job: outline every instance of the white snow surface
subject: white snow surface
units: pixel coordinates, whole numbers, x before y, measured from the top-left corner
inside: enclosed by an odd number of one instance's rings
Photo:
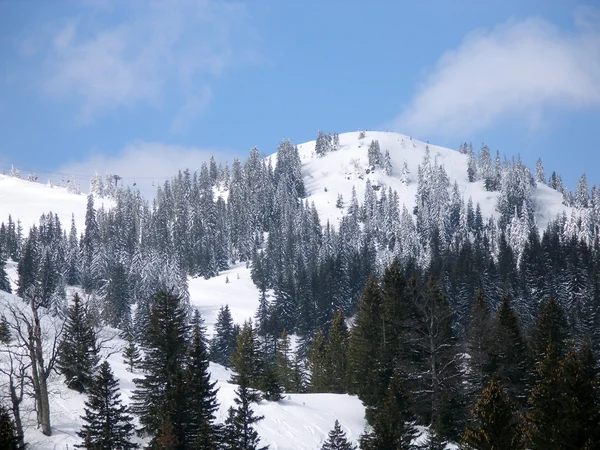
[[[390,186],[398,192],[401,201],[411,210],[415,200],[417,170],[428,144],[432,160],[444,165],[451,184],[456,180],[466,201],[471,195],[474,204],[480,203],[484,218],[494,215],[498,193],[485,191],[483,182],[469,183],[467,179],[467,158],[457,151],[424,143],[396,133],[370,132],[361,140],[358,132],[340,134],[340,149],[319,158],[314,153],[315,141],[298,145],[309,202],[315,203],[323,224],[328,220],[335,226],[346,210],[334,207],[339,192],[348,206],[354,184],[360,203],[364,197],[365,179],[386,188]],[[354,443],[365,428],[364,407],[357,397],[337,394],[288,394],[279,402],[262,402],[255,406],[256,413],[265,416],[256,426],[263,443],[273,449],[319,449],[336,419]],[[73,213],[80,233],[83,229],[87,196],[68,193],[65,188],[54,187],[0,175],[0,221],[6,222],[10,213],[15,222],[20,218],[25,235],[41,214],[51,212],[58,214],[64,229],[68,227]],[[200,310],[205,320],[208,336],[212,338],[217,312],[222,305],[228,304],[235,322],[240,323],[253,316],[258,304],[259,292],[250,279],[250,270],[241,263],[211,279],[189,279],[190,303]],[[56,375],[51,382],[51,402],[53,437],[44,437],[36,427],[35,414],[31,411],[31,399],[24,400],[23,417],[26,428],[26,439],[32,450],[72,449],[79,441],[75,434],[80,427],[85,397],[66,388],[61,378]],[[562,195],[539,183],[534,192],[536,219],[541,230],[559,213],[569,209],[562,205]],[[120,350],[124,343],[115,336],[105,351],[115,375],[119,379],[124,403],[129,403],[134,386],[133,378],[141,375],[126,372]],[[210,368],[213,379],[218,381],[219,422],[224,421],[229,406],[233,405],[235,385],[229,384],[230,373],[222,366],[211,364]],[[394,172],[389,177],[380,170],[367,174],[368,162],[367,150],[371,140],[378,140],[383,154],[389,150]],[[0,314],[4,313],[9,305],[24,305],[18,297],[0,292]],[[409,166],[411,182],[406,185],[399,180],[404,161]],[[13,283],[17,280],[15,263],[9,262],[6,269]],[[117,330],[105,329],[104,333],[118,335]],[[4,380],[0,375],[0,394],[4,389]],[[96,202],[96,209],[103,203],[111,204],[102,200]]]
[[[297,146],[303,166],[302,171],[309,202],[314,202],[323,224],[328,220],[335,226],[345,213],[351,197],[352,188],[354,184],[359,202],[363,202],[366,179],[370,180],[372,185],[380,185],[381,189],[390,187],[398,192],[400,201],[411,211],[415,205],[418,167],[423,160],[427,147],[429,147],[432,165],[436,160],[438,165],[443,165],[447,173],[451,186],[457,182],[465,202],[472,196],[473,205],[480,204],[483,217],[497,216],[495,209],[499,193],[486,191],[483,181],[468,183],[467,172],[467,156],[454,150],[415,140],[408,136],[391,132],[366,131],[364,138],[359,139],[359,132],[339,134],[340,146],[339,150],[330,152],[319,158],[315,152],[315,140]],[[533,194],[535,206],[535,217],[540,230],[545,230],[549,220],[555,219],[558,213],[566,210],[569,215],[571,209],[562,205],[562,194],[539,182]],[[392,173],[389,177],[380,168],[367,174],[368,165],[368,148],[372,140],[378,140],[382,155],[389,151],[392,164]],[[404,161],[407,165],[410,173],[410,183],[404,184],[400,179]],[[342,194],[345,208],[339,209],[335,207],[338,194]],[[273,165],[277,157],[272,154]]]
[[[71,219],[73,214],[79,232],[83,231],[85,220],[87,198],[85,194],[77,194],[69,193],[66,188],[33,182],[0,174],[0,222],[7,223],[9,214],[16,225],[17,220],[21,221],[24,236],[26,236],[31,226],[38,223],[41,215],[51,212],[58,215],[63,229],[68,231],[71,223]],[[110,207],[114,203],[110,200],[101,199],[95,201],[95,208],[99,209],[103,205]]]

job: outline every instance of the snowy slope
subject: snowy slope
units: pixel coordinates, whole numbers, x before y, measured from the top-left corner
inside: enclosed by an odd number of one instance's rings
[[[347,207],[354,185],[360,202],[364,199],[365,179],[386,188],[390,187],[398,192],[401,201],[411,210],[415,200],[417,168],[423,159],[426,144],[396,133],[368,132],[363,139],[359,139],[359,133],[340,134],[340,149],[321,158],[314,154],[315,140],[298,146],[309,200],[315,203],[323,224],[328,220],[335,225],[345,211],[335,207],[337,196],[341,193]],[[256,425],[264,443],[275,449],[318,449],[337,417],[350,439],[356,440],[365,427],[363,406],[355,396],[329,394],[290,394],[278,403],[264,402],[256,406],[256,412],[266,417]],[[68,227],[73,212],[79,231],[83,231],[86,196],[67,193],[65,188],[52,187],[0,175],[0,221],[6,221],[10,213],[14,220],[21,219],[24,232],[39,219],[40,214],[51,211],[58,215],[64,227]],[[250,279],[250,271],[242,263],[209,280],[189,279],[190,302],[200,310],[206,322],[208,335],[212,336],[214,325],[219,308],[225,304],[229,305],[235,322],[240,323],[253,316],[258,304],[259,292]],[[61,379],[52,380],[52,419],[56,432],[51,438],[44,437],[35,427],[35,417],[33,413],[24,418],[27,425],[26,437],[32,449],[58,449],[71,448],[78,442],[74,434],[79,429],[84,397],[65,388]],[[429,145],[431,160],[444,165],[451,184],[456,181],[465,199],[472,197],[474,204],[480,203],[484,217],[494,216],[498,193],[485,191],[483,182],[469,183],[467,179],[467,157],[451,149]],[[534,191],[537,223],[542,230],[548,221],[567,208],[562,203],[562,195],[540,184]],[[228,406],[232,406],[235,386],[228,383],[229,372],[221,366],[211,365],[212,378],[218,380],[220,409],[218,415],[220,421],[224,420]],[[389,150],[393,166],[393,175],[387,176],[380,170],[367,174],[368,159],[367,152],[370,141],[377,139],[383,152]],[[119,350],[108,358],[120,382],[124,401],[128,403],[134,386],[132,373],[126,373]],[[0,292],[0,314],[11,304],[20,304],[19,298]],[[400,181],[400,172],[404,162],[409,166],[411,181],[407,186]],[[16,280],[15,264],[9,262],[8,271],[12,281]],[[117,351],[124,343],[116,338],[110,344]]]
[[[326,394],[288,394],[279,402],[262,401],[254,407],[256,413],[265,417],[256,426],[263,444],[269,445],[271,449],[289,449],[306,450],[320,448],[337,418],[350,439],[357,440],[365,428],[364,407],[358,398],[350,395]],[[32,450],[69,449],[80,442],[76,434],[82,424],[80,417],[84,412],[84,396],[66,388],[60,376],[54,376],[50,382],[51,420],[54,434],[50,437],[43,436],[37,428],[32,399],[26,399],[22,405],[22,416],[24,424],[26,441]],[[125,343],[115,336],[103,351],[120,383],[121,393],[124,404],[130,403],[132,391],[136,388],[132,379],[141,375],[126,372],[121,355],[121,350]],[[217,380],[219,408],[217,412],[217,422],[224,422],[227,415],[228,408],[234,404],[236,386],[227,382],[231,375],[228,370],[217,364],[210,365],[212,379]],[[10,321],[9,307],[17,307],[27,312],[27,306],[17,297],[0,291],[0,315],[6,315]],[[48,331],[48,337],[52,337],[53,328],[49,319],[45,316],[42,320],[42,327]],[[227,298],[225,291],[221,290],[222,299],[229,303],[235,303],[235,298]],[[118,334],[116,330],[106,329],[102,332],[107,336],[114,336]],[[6,363],[4,356],[0,354],[0,365]]]
[[[417,169],[423,160],[428,145],[432,161],[444,166],[451,185],[456,181],[465,201],[472,197],[474,205],[480,203],[484,219],[496,214],[495,208],[499,192],[487,192],[482,181],[469,184],[467,176],[467,157],[457,151],[414,140],[407,136],[390,132],[365,132],[365,138],[359,139],[359,132],[339,134],[340,149],[319,158],[315,153],[315,140],[297,146],[303,166],[303,174],[309,202],[314,202],[323,224],[328,220],[335,226],[346,211],[335,207],[337,196],[341,193],[347,208],[351,197],[352,186],[355,186],[359,202],[363,202],[366,179],[385,188],[390,187],[398,192],[400,200],[411,212],[414,205],[417,186]],[[534,191],[537,224],[541,230],[546,228],[548,222],[565,209],[569,215],[571,210],[562,204],[562,195],[544,185],[539,185]],[[379,169],[367,174],[368,162],[368,147],[372,140],[378,140],[382,154],[389,151],[393,168],[391,176],[387,176]],[[400,181],[401,171],[405,161],[410,172],[411,181],[407,186]]]
[[[64,229],[69,230],[72,214],[75,218],[77,229],[83,231],[86,207],[86,195],[69,193],[66,188],[51,186],[35,182],[19,179],[4,175],[0,175],[0,222],[7,223],[9,214],[15,223],[20,218],[24,235],[27,235],[30,227],[38,222],[41,215],[50,212],[57,214]],[[108,207],[113,203],[103,200],[94,205],[97,210],[104,202]]]

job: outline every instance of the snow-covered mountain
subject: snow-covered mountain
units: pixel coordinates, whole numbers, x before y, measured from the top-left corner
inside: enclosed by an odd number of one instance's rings
[[[398,191],[400,205],[404,203],[411,212],[415,204],[418,167],[429,148],[431,160],[444,167],[451,185],[456,182],[465,201],[471,196],[474,204],[480,203],[483,218],[497,215],[496,206],[499,193],[486,191],[483,181],[469,182],[467,175],[467,156],[457,151],[420,142],[402,134],[381,132],[339,134],[339,148],[322,156],[316,154],[314,141],[298,145],[308,202],[314,202],[322,222],[336,225],[346,211],[354,187],[361,202],[368,182],[373,186]],[[264,443],[275,449],[318,449],[337,418],[350,439],[356,440],[365,428],[364,407],[356,397],[332,394],[290,394],[277,403],[263,401],[254,409],[266,418],[255,425]],[[37,222],[41,214],[53,211],[67,230],[73,213],[79,233],[83,231],[87,196],[71,194],[64,189],[0,175],[0,220],[6,223],[9,213],[14,221],[20,219],[24,233]],[[237,324],[253,316],[258,305],[259,293],[250,276],[250,270],[242,263],[208,280],[197,278],[189,280],[190,301],[204,316],[210,337],[220,305],[228,304]],[[66,388],[57,376],[53,381],[51,402],[55,434],[48,439],[35,429],[35,417],[33,413],[26,417],[26,439],[34,449],[72,448],[79,440],[74,436],[81,424],[84,397]],[[562,204],[562,194],[539,182],[533,191],[534,215],[539,228],[544,229],[549,221],[568,208]],[[217,419],[222,422],[233,399],[235,386],[228,383],[229,372],[221,366],[211,365],[212,375],[218,382],[220,408]],[[119,350],[108,357],[115,374],[119,378],[125,402],[129,402],[133,388],[133,375],[126,371]],[[368,148],[373,140],[378,141],[382,152],[390,152],[391,173],[369,167]],[[19,304],[20,299],[0,292],[0,314],[9,305]],[[7,270],[13,283],[17,280],[15,264],[11,262]],[[343,198],[344,208],[335,207],[339,194]],[[116,349],[124,344],[116,337],[111,343]],[[106,200],[104,205],[109,208],[113,202]]]
[[[451,185],[456,181],[465,201],[471,196],[474,205],[480,203],[483,217],[497,216],[496,207],[499,192],[486,191],[483,180],[470,183],[467,176],[467,156],[454,150],[425,143],[401,134],[389,132],[372,132],[366,131],[361,139],[360,132],[339,134],[339,150],[330,152],[320,158],[315,152],[316,140],[298,145],[299,152],[303,166],[303,175],[308,194],[308,201],[314,201],[322,222],[336,224],[346,211],[335,207],[338,194],[342,194],[345,204],[348,205],[353,185],[360,201],[364,198],[364,192],[367,178],[373,184],[398,191],[400,204],[405,204],[411,212],[415,204],[418,167],[422,162],[428,146],[431,159],[444,166]],[[570,209],[562,204],[562,194],[550,188],[544,184],[538,183],[533,194],[536,221],[540,230],[545,229],[547,223],[563,211],[570,213]],[[389,150],[392,166],[391,175],[386,175],[382,169],[369,170],[368,148],[372,140],[378,141],[382,153]],[[408,169],[408,180],[403,180],[402,173],[405,162]]]

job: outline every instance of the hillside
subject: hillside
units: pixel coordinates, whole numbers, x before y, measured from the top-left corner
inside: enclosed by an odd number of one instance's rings
[[[314,201],[323,223],[327,220],[336,225],[345,212],[335,207],[337,195],[341,193],[347,206],[354,185],[360,202],[364,197],[365,183],[368,178],[373,185],[379,185],[386,188],[390,187],[398,192],[400,204],[405,204],[411,212],[415,204],[418,167],[422,162],[428,146],[432,158],[445,168],[451,185],[456,181],[465,202],[470,196],[475,204],[480,203],[483,217],[497,216],[496,205],[499,193],[486,191],[483,180],[470,183],[467,177],[467,156],[454,150],[425,143],[398,133],[367,131],[363,139],[359,139],[359,132],[339,134],[340,148],[319,158],[315,153],[316,140],[298,145],[299,151],[303,166],[302,171],[308,194],[308,201]],[[571,209],[562,205],[562,194],[543,184],[538,183],[534,191],[535,213],[537,224],[540,230],[546,229],[547,223],[563,211],[570,213]],[[392,173],[388,176],[380,168],[368,174],[368,146],[373,139],[379,141],[382,152],[389,151],[392,165]],[[401,181],[402,169],[405,162],[408,166],[410,182],[406,185]]]
[[[367,181],[380,192],[390,190],[398,192],[398,202],[412,212],[416,205],[418,168],[429,149],[431,160],[445,169],[451,187],[456,182],[464,203],[471,197],[474,204],[480,204],[483,218],[498,217],[496,206],[500,192],[486,190],[483,180],[469,182],[467,174],[467,156],[457,151],[420,142],[400,134],[383,132],[366,132],[362,139],[357,132],[339,135],[339,148],[322,156],[316,154],[316,140],[298,145],[302,176],[306,190],[305,200],[314,204],[322,226],[328,222],[336,228],[347,212],[354,187],[359,203],[365,198]],[[357,397],[338,394],[288,394],[282,401],[275,403],[262,401],[255,410],[266,418],[255,425],[264,443],[275,449],[317,449],[337,418],[350,438],[355,441],[365,428],[364,407]],[[190,304],[199,310],[204,318],[209,338],[213,335],[217,314],[221,306],[229,304],[234,322],[240,323],[254,316],[259,304],[260,290],[253,281],[247,260],[237,257],[228,269],[220,269],[209,275],[187,277]],[[40,215],[51,211],[59,216],[64,231],[68,229],[73,213],[79,233],[83,232],[86,212],[86,196],[68,193],[65,188],[58,188],[0,175],[0,221],[6,221],[10,213],[14,222],[20,218],[25,237],[29,228],[38,221]],[[72,436],[80,426],[84,397],[67,389],[57,376],[52,382],[52,418],[56,433],[50,438],[43,437],[35,428],[35,417],[32,412],[26,419],[27,439],[33,450],[70,447],[78,441]],[[562,194],[539,182],[532,190],[535,223],[541,231],[564,210],[570,216],[572,208],[564,206]],[[220,365],[211,364],[212,379],[218,381],[220,407],[217,421],[223,421],[233,401],[235,386],[228,383],[230,372]],[[125,371],[120,352],[116,350],[108,358],[121,385],[123,399],[128,403],[133,387],[133,375]],[[368,147],[372,141],[378,141],[382,152],[390,152],[391,172],[387,174],[380,168],[369,167]],[[134,260],[141,252],[124,256],[111,247],[112,241],[103,250],[108,261],[134,266]],[[0,293],[0,313],[10,305],[20,305],[18,297]],[[14,288],[17,279],[16,262],[9,261],[8,274]],[[232,190],[221,185],[209,188],[227,198]],[[115,203],[112,199],[96,199],[96,210],[103,204],[110,209]],[[110,343],[114,350],[122,348],[123,342],[115,337]],[[155,265],[165,268],[171,255],[161,255],[166,261],[158,260]],[[108,231],[113,228],[102,226],[107,240],[114,238]],[[138,230],[132,241],[140,243],[142,233]],[[335,207],[340,195],[343,199],[343,208]],[[276,154],[266,158],[275,166]],[[269,241],[260,244],[264,255]],[[117,333],[107,327],[105,333]],[[269,294],[274,294],[274,289],[269,288]],[[270,235],[261,231],[261,237]],[[181,273],[179,266],[174,272]]]

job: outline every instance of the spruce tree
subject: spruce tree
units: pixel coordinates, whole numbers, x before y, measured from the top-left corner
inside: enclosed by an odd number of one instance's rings
[[[326,347],[326,369],[328,384],[328,392],[337,393],[345,393],[347,389],[347,375],[348,331],[342,309],[340,309],[335,316],[329,330],[328,343]]]
[[[525,403],[528,384],[527,348],[517,317],[509,302],[508,297],[504,296],[496,315],[491,333],[490,360],[490,369],[501,385],[507,390],[508,394],[522,405]]]
[[[92,380],[93,373],[99,359],[95,333],[94,329],[78,294],[76,293],[73,298],[73,303],[68,309],[63,336],[59,346],[57,369],[65,376],[68,387],[79,392],[85,392]]]
[[[2,251],[2,248],[0,248],[0,290],[8,293],[12,293],[11,285],[7,274],[5,268],[6,260]]]
[[[236,337],[234,331],[234,325],[228,304],[220,307],[215,325],[215,335],[212,340],[210,351],[211,360],[226,367],[230,367],[231,362],[231,358],[236,346]]]
[[[327,384],[328,386],[326,367],[326,345],[324,336],[321,330],[319,329],[311,344],[307,357],[308,357],[308,367],[310,374],[310,391],[316,393],[327,392]]]
[[[600,441],[600,400],[598,392],[598,375],[595,369],[590,370],[589,358],[585,352],[568,352],[564,358],[558,358],[558,351],[550,345],[545,359],[538,369],[541,380],[532,390],[529,400],[530,409],[526,417],[526,434],[527,448],[534,450],[543,449],[595,449]]]
[[[367,407],[367,419],[370,420],[370,412],[385,395],[386,386],[381,383],[378,376],[379,368],[379,356],[382,338],[381,292],[377,280],[371,276],[369,280],[359,303],[359,307],[350,335],[348,356],[350,392],[357,394]]]
[[[293,392],[299,392],[294,389],[293,372],[293,359],[292,361],[293,354],[290,347],[289,339],[287,335],[287,331],[284,329],[278,342],[275,362],[277,374],[283,391],[288,393]]]
[[[5,405],[0,404],[0,448],[8,450],[19,450],[18,439],[15,433],[15,428],[11,417],[8,411],[4,406]]]
[[[0,343],[8,344],[11,340],[12,338],[8,323],[6,319],[6,317],[2,316],[0,320]]]
[[[76,445],[76,447],[91,450],[104,449],[125,450],[138,448],[138,444],[131,441],[134,430],[133,419],[128,414],[128,408],[121,404],[118,382],[114,377],[108,362],[104,361],[100,366],[98,374],[94,378],[89,390],[88,399],[85,403],[85,415],[81,417],[85,423],[77,434],[83,440],[82,444]]]
[[[282,394],[283,390],[276,366],[272,363],[263,359],[263,367],[259,386],[264,393],[265,400],[272,401],[278,401],[282,399]]]
[[[142,343],[144,357],[140,366],[146,377],[134,380],[137,389],[133,392],[132,412],[139,416],[141,434],[152,437],[151,446],[167,436],[163,433],[170,432],[180,450],[185,445],[186,395],[183,372],[188,350],[187,339],[189,329],[187,323],[186,310],[181,297],[173,293],[161,290],[155,294],[148,321],[147,330]]]
[[[260,447],[260,439],[253,425],[264,418],[261,416],[256,416],[250,404],[254,401],[254,395],[251,389],[245,384],[240,384],[236,390],[236,396],[234,400],[236,407],[230,407],[228,416],[225,423],[224,442],[224,448],[228,450],[252,450],[265,449],[268,447]]]
[[[490,349],[490,331],[492,324],[492,319],[487,302],[481,289],[478,289],[477,293],[471,308],[467,333],[466,350],[469,355],[467,362],[469,369],[467,379],[468,383],[467,390],[471,405],[487,384],[490,374],[490,363],[489,359]]]
[[[409,398],[409,394],[402,376],[399,371],[395,371],[390,381],[384,401],[378,407],[374,419],[372,432],[363,436],[361,440],[361,447],[371,449],[389,449],[408,450],[414,448],[412,442],[418,434],[415,424],[415,418],[412,412]]]
[[[201,450],[213,449],[219,437],[219,428],[215,423],[215,413],[218,409],[216,381],[211,382],[209,368],[208,353],[200,325],[195,325],[193,332],[193,336],[183,379],[187,393],[186,397],[185,428],[185,440],[186,448]]]
[[[259,353],[258,344],[251,321],[245,322],[241,332],[237,339],[237,345],[231,359],[231,366],[233,373],[230,382],[236,384],[246,386],[247,390],[247,394],[252,401],[257,401],[261,398],[256,390],[260,386],[262,374],[262,362]]]
[[[337,418],[334,424],[334,428],[329,432],[327,441],[322,445],[321,450],[355,450],[357,447],[347,440],[346,433],[342,429]]]
[[[474,422],[467,427],[461,442],[468,448],[479,450],[520,449],[521,432],[519,419],[516,406],[501,388],[497,381],[492,380],[488,386],[484,389],[471,412]]]
[[[546,350],[550,347],[561,356],[564,356],[568,349],[569,330],[566,318],[562,309],[556,300],[552,297],[542,303],[531,333],[530,342],[530,354],[536,368],[546,359]],[[537,370],[533,370],[533,378],[536,379],[538,374]]]
[[[127,371],[134,373],[135,369],[138,368],[141,362],[141,357],[139,349],[132,333],[128,332],[126,336],[126,345],[123,350],[123,361],[127,366]]]

